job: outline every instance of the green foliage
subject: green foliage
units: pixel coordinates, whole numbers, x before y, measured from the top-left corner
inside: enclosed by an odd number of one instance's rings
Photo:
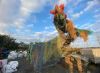
[[[24,42],[19,42],[21,43],[17,43],[19,44],[18,47],[19,51],[20,49],[23,50],[27,50],[29,48],[29,44],[25,44]]]
[[[17,48],[18,48],[18,43],[15,42],[15,39],[7,35],[0,35],[0,48],[8,48],[9,50],[13,50]]]
[[[28,48],[28,45],[22,42],[21,43],[17,43],[16,41],[17,40],[13,38],[8,35],[0,35],[0,48],[6,48],[10,50],[14,50],[23,49],[24,50]]]
[[[27,58],[30,62],[31,64],[32,62],[32,52],[33,44],[31,42],[27,51]]]

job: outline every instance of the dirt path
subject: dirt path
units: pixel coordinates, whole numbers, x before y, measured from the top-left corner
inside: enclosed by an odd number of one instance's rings
[[[24,58],[23,58],[19,60],[18,59],[19,63],[18,71],[14,73],[34,73],[34,69],[32,64],[31,64]]]
[[[14,73],[35,73],[34,70],[33,65],[28,62],[24,57],[23,59],[19,60],[18,59],[19,63],[18,71]],[[42,73],[66,73],[65,69],[63,68],[59,65],[54,65],[56,66],[53,66],[46,68],[42,70]]]
[[[24,57],[23,59],[19,60],[19,64],[18,71],[14,73],[37,73],[35,72],[34,71],[33,65],[28,62]],[[68,72],[67,71],[66,69],[65,71],[65,67],[64,69],[63,66],[59,64],[57,64],[55,65],[50,67],[46,67],[48,68],[43,69],[41,73],[66,73],[67,72],[67,73],[70,73]],[[91,73],[100,73],[100,65],[98,64],[99,65],[91,64],[89,66],[89,70],[91,70]],[[77,72],[76,71],[76,73],[77,73]]]

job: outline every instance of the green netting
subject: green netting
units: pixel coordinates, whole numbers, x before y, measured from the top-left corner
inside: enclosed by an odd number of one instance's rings
[[[88,34],[92,34],[94,32],[90,30],[80,29],[76,29],[77,33],[78,31],[79,33],[84,31],[88,33]]]
[[[31,43],[29,46],[28,50],[27,51],[27,58],[30,62],[31,64],[32,62],[32,48],[33,44]]]
[[[54,39],[52,41],[45,43],[44,58],[45,63],[46,62],[51,60],[55,60],[59,58],[60,56],[60,55],[57,48],[57,41],[58,40]]]

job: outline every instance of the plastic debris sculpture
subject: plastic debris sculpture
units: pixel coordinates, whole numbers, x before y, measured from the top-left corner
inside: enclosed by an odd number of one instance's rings
[[[55,6],[54,10],[51,10],[50,13],[54,15],[54,24],[59,34],[61,41],[62,46],[59,48],[62,48],[62,54],[65,56],[63,56],[65,59],[65,61],[69,66],[70,73],[74,73],[74,64],[73,60],[74,58],[77,62],[77,65],[79,73],[83,73],[83,71],[81,59],[80,57],[76,58],[73,57],[72,54],[75,53],[78,55],[80,55],[80,49],[74,49],[70,47],[69,48],[70,43],[76,39],[78,37],[82,37],[84,41],[87,41],[88,39],[88,34],[91,34],[91,31],[87,30],[80,29],[76,28],[71,20],[67,19],[67,16],[64,12],[64,4],[59,4],[61,5],[55,5]],[[67,35],[65,35],[66,32]]]
[[[68,34],[67,37],[69,36],[71,41],[75,40],[76,38],[80,36],[81,37],[82,37],[84,41],[87,41],[88,37],[88,33],[89,34],[92,32],[88,30],[79,29],[75,27],[72,21],[68,19],[66,14],[64,12],[64,4],[62,4],[58,6],[57,4],[55,7],[55,9],[50,11],[50,13],[54,15],[54,24],[60,36],[65,40],[66,40],[65,32],[66,33]],[[70,43],[69,42],[69,44],[70,44]]]

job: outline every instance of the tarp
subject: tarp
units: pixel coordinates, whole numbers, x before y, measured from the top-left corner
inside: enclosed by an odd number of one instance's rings
[[[16,59],[18,54],[16,51],[11,51],[9,55],[8,54],[8,59]]]
[[[19,64],[18,61],[10,61],[6,66],[6,73],[12,73],[18,70],[17,69],[17,68]]]
[[[8,59],[13,59],[25,57],[27,56],[27,51],[21,51],[17,52],[15,51],[11,51],[9,55],[8,54]]]
[[[7,64],[7,59],[4,59],[0,60],[1,65],[1,69],[3,73],[6,73],[6,69],[5,68]]]

